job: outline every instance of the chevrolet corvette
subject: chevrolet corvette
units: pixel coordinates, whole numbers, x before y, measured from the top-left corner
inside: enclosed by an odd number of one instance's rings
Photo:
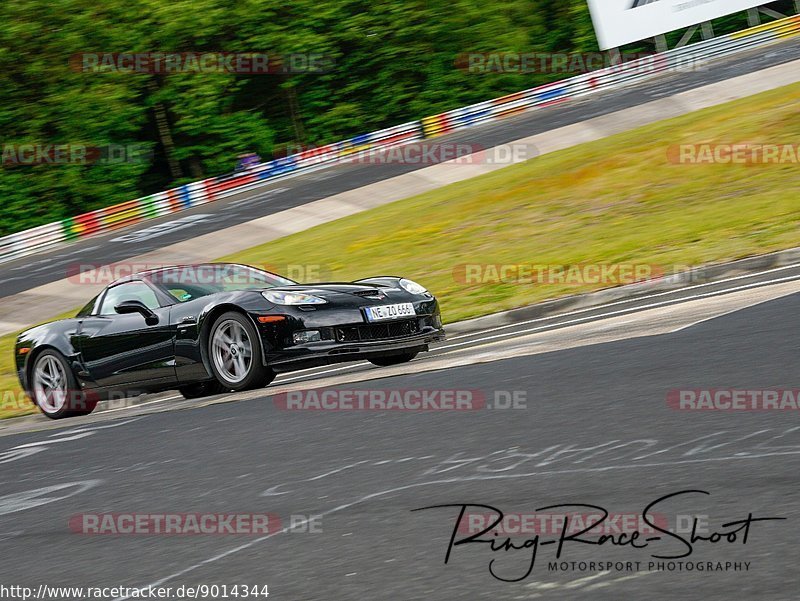
[[[45,415],[54,419],[90,414],[100,401],[108,398],[177,389],[187,398],[265,387],[278,373],[346,361],[365,360],[382,367],[407,362],[445,336],[436,298],[424,287],[406,278],[382,276],[347,283],[299,284],[281,276],[241,264],[211,263],[160,268],[124,277],[110,284],[73,317],[37,326],[20,334],[15,345],[16,369],[23,388]]]

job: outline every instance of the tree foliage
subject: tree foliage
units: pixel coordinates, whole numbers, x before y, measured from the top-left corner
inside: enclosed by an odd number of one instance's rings
[[[466,0],[241,0],[232,4],[217,0],[18,0],[0,5],[0,145],[39,144],[133,145],[149,153],[138,161],[109,164],[0,165],[1,235],[145,195],[174,185],[231,171],[237,154],[254,151],[268,158],[279,148],[322,144],[545,83],[563,75],[536,73],[470,73],[456,65],[458,55],[473,52],[582,52],[598,50],[585,0],[508,0],[499,4]],[[82,72],[70,67],[70,56],[86,52],[195,52],[317,53],[334,59],[335,67],[323,73],[244,75],[225,73],[152,73]],[[720,20],[718,32],[746,27],[743,14]],[[632,50],[653,49],[648,42]]]

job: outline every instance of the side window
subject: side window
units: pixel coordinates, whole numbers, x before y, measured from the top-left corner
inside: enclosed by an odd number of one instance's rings
[[[102,315],[117,315],[114,307],[125,301],[137,300],[143,303],[149,308],[154,310],[160,307],[155,292],[142,282],[130,282],[113,287],[108,290],[104,299],[99,313]]]
[[[99,302],[100,294],[94,298],[84,307],[79,311],[76,317],[86,317],[95,314]]]

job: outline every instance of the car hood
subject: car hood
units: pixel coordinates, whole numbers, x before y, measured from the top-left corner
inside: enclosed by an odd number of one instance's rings
[[[384,286],[347,283],[325,283],[323,284],[302,284],[273,287],[265,290],[270,291],[295,292],[309,294],[328,299],[338,297],[342,295],[354,296],[362,298],[383,296],[384,297],[391,293],[394,295],[399,292],[406,294],[403,289]]]
[[[292,292],[310,294],[340,305],[354,305],[358,306],[371,305],[379,305],[408,302],[431,300],[432,296],[426,296],[414,295],[399,287],[389,285],[352,283],[326,283],[322,284],[302,284],[273,287],[265,290],[270,291]]]

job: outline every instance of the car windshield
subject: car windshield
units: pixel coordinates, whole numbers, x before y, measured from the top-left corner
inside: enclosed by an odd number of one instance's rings
[[[252,289],[261,289],[296,284],[296,282],[274,274],[247,266],[232,264],[206,264],[208,265],[182,266],[157,271],[146,276],[152,283],[180,302],[185,302],[211,294]]]

